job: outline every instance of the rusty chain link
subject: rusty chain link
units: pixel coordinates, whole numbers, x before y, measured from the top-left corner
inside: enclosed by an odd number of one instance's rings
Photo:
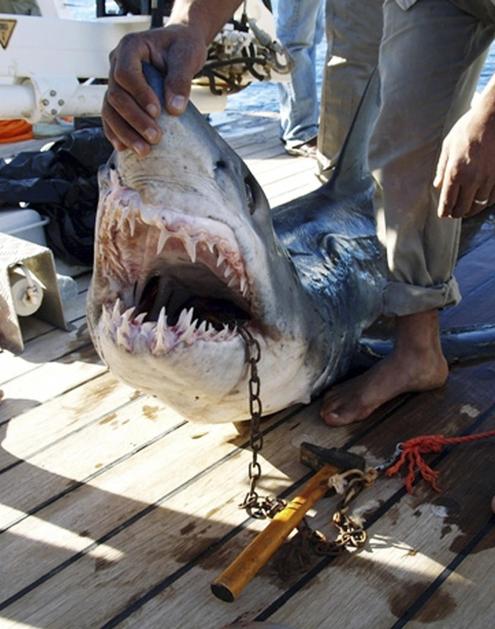
[[[281,549],[275,559],[276,570],[281,578],[285,580],[310,569],[316,557],[335,557],[346,552],[363,548],[367,540],[367,533],[361,520],[347,513],[350,503],[365,488],[371,486],[378,474],[363,473],[359,474],[360,470],[352,470],[354,477],[348,482],[339,505],[330,520],[337,533],[334,539],[330,539],[322,532],[311,527],[305,517],[297,528],[297,532]]]
[[[271,518],[285,506],[285,502],[275,497],[260,497],[257,491],[257,485],[262,473],[261,466],[258,460],[258,456],[263,447],[263,434],[260,428],[260,423],[263,410],[260,395],[261,385],[257,367],[261,357],[261,351],[259,343],[247,329],[248,328],[240,326],[240,333],[246,344],[247,354],[247,359],[250,369],[249,388],[250,434],[250,445],[252,453],[252,459],[248,467],[249,489],[242,502],[239,506],[247,511],[249,515],[257,519]]]

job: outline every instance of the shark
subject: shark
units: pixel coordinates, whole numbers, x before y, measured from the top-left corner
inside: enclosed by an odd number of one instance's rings
[[[248,337],[254,340],[259,351],[257,367],[264,414],[270,414],[298,403],[307,403],[346,374],[363,332],[380,315],[387,272],[384,252],[377,238],[373,210],[374,183],[368,169],[367,150],[370,130],[378,107],[377,79],[370,82],[331,179],[317,190],[272,209],[264,193],[245,163],[191,103],[180,117],[169,115],[163,107],[164,80],[158,71],[148,65],[144,69],[148,81],[162,101],[161,125],[162,139],[144,159],[129,151],[115,152],[99,174],[100,196],[96,219],[94,268],[87,306],[89,328],[98,353],[114,374],[137,389],[155,395],[191,422],[239,422],[250,418],[248,387],[250,378]]]

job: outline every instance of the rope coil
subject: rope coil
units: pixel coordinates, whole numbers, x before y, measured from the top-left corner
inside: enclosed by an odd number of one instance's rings
[[[416,437],[406,441],[401,444],[401,451],[396,462],[387,469],[385,473],[389,477],[396,475],[407,464],[407,473],[405,481],[405,485],[408,492],[412,495],[415,476],[418,471],[423,479],[432,486],[435,491],[440,492],[441,490],[438,484],[439,471],[434,470],[427,464],[422,455],[433,453],[439,453],[447,446],[463,444],[489,439],[495,437],[495,430],[476,434],[458,437],[446,437],[442,435],[425,435]]]

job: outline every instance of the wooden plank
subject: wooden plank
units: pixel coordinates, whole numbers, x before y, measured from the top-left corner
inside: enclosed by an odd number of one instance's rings
[[[2,445],[0,452],[0,472],[11,466],[30,459],[36,452],[61,443],[65,436],[79,432],[88,424],[101,419],[116,409],[136,398],[136,390],[120,382],[112,374],[105,373],[76,388],[60,396],[26,412],[12,419],[8,424],[0,426],[0,441]]]
[[[252,531],[247,530],[227,542],[207,557],[199,559],[198,565],[181,578],[161,588],[156,587],[153,597],[141,608],[134,602],[129,609],[128,627],[146,621],[151,626],[165,610],[171,625],[182,622],[193,627],[199,615],[207,626],[220,626],[237,618],[247,621],[255,617],[277,597],[284,594],[287,587],[270,567],[252,583],[234,605],[229,607],[211,599],[208,584],[221,569],[238,554],[252,536]],[[358,442],[360,451],[366,453],[369,461],[380,459],[385,449],[390,455],[393,441],[397,440],[399,433],[405,438],[424,429],[426,423],[433,432],[468,426],[473,420],[466,414],[453,418],[450,413],[469,398],[469,388],[464,379],[456,384],[464,390],[460,397],[453,388],[450,392],[452,406],[447,406],[444,399],[424,394],[415,398],[397,413],[378,425]],[[310,589],[301,593],[299,600],[299,618],[294,615],[294,609],[283,618],[275,615],[269,620],[297,627],[322,627],[330,615],[334,618],[336,601],[349,601],[349,609],[356,615],[356,610],[368,608],[369,602],[367,597],[359,598],[359,588],[366,586],[360,582],[354,587],[348,587],[351,577],[346,570],[334,576],[332,572],[322,575]],[[375,495],[371,491],[366,497],[366,501],[373,501],[369,506],[370,517],[381,508],[375,502],[389,499],[398,491],[402,494],[401,481],[394,479],[378,485],[379,494]],[[308,417],[304,417],[305,429],[311,431],[311,440],[321,444],[340,445],[337,431],[328,431],[326,436],[320,437],[313,424],[308,427]],[[324,609],[320,616],[319,608],[315,613],[318,622],[308,615],[308,596]],[[341,584],[341,593],[330,608],[326,602],[330,593]],[[194,598],[198,615],[188,608],[187,599]],[[492,399],[485,387],[483,395],[486,406]],[[313,589],[318,588],[320,583],[325,591],[313,594]],[[425,415],[426,402],[431,403],[430,410],[431,414]],[[216,539],[212,526],[207,534]],[[362,616],[358,624],[350,625],[356,627],[364,625]],[[199,551],[201,544],[197,543],[192,547]],[[390,626],[374,624],[370,621],[370,626]],[[379,594],[374,590],[374,597],[379,598]],[[350,624],[351,614],[345,623]],[[193,551],[188,557],[194,557]],[[386,524],[383,530],[388,531]]]
[[[278,157],[279,160],[277,168],[271,168],[266,166],[267,162],[269,164],[272,160],[263,163],[263,159],[259,164],[253,166],[254,159],[249,165],[259,184],[263,187],[289,177],[295,177],[300,178],[302,173],[312,172],[313,174],[316,170],[316,165],[315,161],[309,158],[296,158],[284,155]]]
[[[271,116],[261,115],[249,115],[248,119],[244,115],[225,124],[218,125],[214,125],[217,130],[234,150],[239,151],[243,147],[252,144],[259,144],[263,141],[269,138],[275,137],[279,138],[280,132],[280,124],[278,115]],[[237,131],[232,131],[233,126]]]
[[[13,381],[18,377],[37,369],[37,366],[57,360],[90,344],[91,342],[87,328],[85,317],[77,319],[73,324],[70,331],[55,329],[32,340],[26,347],[22,354],[16,355],[8,351],[0,352],[0,385]]]
[[[94,350],[92,345],[87,345],[80,350],[62,357],[55,362],[47,363],[33,370],[18,377],[2,386],[4,397],[0,405],[0,425],[12,418],[91,380],[106,371],[106,367],[101,363]]]
[[[260,153],[264,151],[270,151],[275,148],[283,150],[283,145],[277,135],[264,130],[263,130],[261,134],[257,134],[251,141],[236,149],[237,154],[244,160],[250,157],[255,157]]]
[[[261,147],[246,147],[250,150],[245,151],[240,155],[249,167],[249,159],[254,158],[258,160],[263,158],[268,159],[285,153],[283,146],[280,142],[274,139],[262,145]]]
[[[28,462],[24,462],[0,475],[0,493],[2,497],[2,504],[8,506],[7,513],[0,505],[0,530],[12,526],[12,509],[22,514],[39,511],[41,505],[48,502],[72,486],[77,487],[81,483],[89,482],[96,471],[110,466],[147,442],[151,442],[160,435],[170,430],[184,421],[178,414],[158,403],[152,397],[145,397],[131,402],[120,409],[112,412],[97,422],[88,423],[80,430],[66,436],[60,448],[56,442],[33,455]]]
[[[272,146],[283,146],[280,139],[275,131],[275,128],[266,127],[261,129],[258,133],[253,133],[248,136],[244,136],[240,142],[239,146],[232,146],[232,143],[228,139],[227,141],[241,158],[245,160],[245,154],[254,155],[265,147],[268,143]]]
[[[495,523],[492,524],[488,532],[460,564],[455,566],[455,571],[450,570],[449,575],[439,588],[435,590],[415,614],[412,620],[406,625],[412,629],[426,626],[425,623],[435,623],[435,627],[439,629],[449,629],[453,627],[469,627],[473,629],[485,629],[493,625],[494,619],[493,599],[494,583],[493,567],[495,563]]]
[[[301,193],[302,186],[308,181],[312,182],[316,180],[314,163],[310,160],[307,160],[305,166],[295,174],[290,171],[281,173],[277,178],[271,178],[264,186],[265,193],[270,199],[276,195],[281,191],[285,193],[292,190],[297,190],[299,197]],[[318,181],[318,188],[320,185]]]
[[[484,471],[494,460],[489,455],[490,445],[479,445],[455,449],[437,466],[441,476],[442,494],[437,494],[423,482],[418,485],[413,496],[406,494],[369,529],[370,540],[367,548],[357,556],[347,555],[332,561],[327,560],[321,563],[329,567],[314,571],[314,579],[303,584],[285,604],[272,614],[262,613],[261,618],[277,622],[293,622],[298,626],[302,619],[302,600],[309,595],[320,601],[307,627],[316,629],[331,612],[336,623],[358,628],[363,625],[365,618],[369,626],[392,627],[396,621],[400,624],[405,611],[436,579],[464,545],[483,529],[489,517],[489,498],[495,490],[495,478],[489,478]],[[369,508],[371,499],[375,502],[386,499],[383,489],[379,488],[368,497],[363,497],[365,510]],[[495,412],[493,411],[479,429],[492,431],[495,427]],[[485,584],[492,593],[495,586],[495,574]],[[470,606],[470,626],[476,618],[476,609]],[[443,609],[444,616],[449,616],[455,604]]]
[[[268,160],[258,160],[256,156],[249,159],[250,168],[261,174],[260,176],[266,176],[268,181],[268,175],[275,179],[281,173],[285,173],[289,168],[294,175],[305,170],[307,165],[312,165],[315,172],[317,168],[317,163],[313,158],[298,156],[299,157],[292,156],[284,152],[284,153],[276,156]],[[262,185],[265,182],[259,181]]]
[[[285,183],[285,185],[278,183],[272,188],[267,186],[267,190],[266,191],[271,207],[276,207],[292,200],[319,188],[321,184],[311,170],[296,178]]]
[[[105,544],[122,552],[124,556],[116,562],[111,559],[105,574],[95,574],[95,559],[86,555],[2,611],[5,617],[24,622],[47,624],[57,623],[57,618],[78,626],[89,612],[92,624],[100,624],[129,604],[129,600],[147,592],[162,580],[171,579],[170,586],[160,590],[140,612],[132,616],[132,623],[144,618],[151,623],[166,609],[171,626],[194,626],[200,616],[206,626],[218,626],[233,619],[241,613],[255,614],[285,590],[271,577],[258,579],[235,607],[229,607],[211,599],[208,584],[218,570],[236,554],[252,534],[252,529],[235,534],[229,541],[194,566],[194,559],[242,523],[243,515],[235,506],[245,486],[245,466],[250,454],[243,451],[203,474],[196,481],[173,495],[143,518],[127,527],[121,526],[116,535],[105,539]],[[296,458],[297,444],[311,433],[310,439],[322,444],[338,445],[347,442],[350,436],[370,430],[359,425],[331,431],[317,418],[317,405],[312,405],[265,437],[263,489],[267,491],[279,490],[304,473]],[[415,397],[409,413],[404,413],[402,422],[391,418],[360,440],[370,452],[370,458],[381,458],[384,450],[390,449],[402,428],[404,438],[414,432],[421,420],[427,421],[424,415],[425,401],[431,402],[431,426],[436,430],[449,425],[451,407],[446,413],[443,396],[431,393]],[[174,444],[175,460],[180,460],[184,467],[177,471],[172,461],[169,468],[171,474],[185,478],[183,469],[187,469],[187,479],[197,470],[214,461],[212,450],[225,451],[225,444],[220,443],[213,449],[211,441],[203,441],[208,449],[194,452],[191,460],[188,455],[194,444],[185,448],[178,439]],[[473,382],[467,383],[464,377],[451,382],[449,391],[453,396],[453,407],[459,408],[468,403],[482,405],[492,398],[483,388],[478,372],[473,370]],[[85,602],[75,610],[70,594],[82,586],[85,591]],[[148,475],[150,485],[164,482],[156,472]],[[473,420],[463,414],[455,422],[457,428]],[[396,491],[400,481],[389,481],[390,495]],[[106,497],[109,506],[119,504],[117,499],[110,500]],[[85,510],[100,514],[101,508],[92,509],[87,506]],[[140,490],[148,492],[151,488],[145,485]],[[197,606],[189,605],[192,596]],[[139,582],[139,592],[132,586]],[[134,467],[132,478],[139,472]]]
[[[2,564],[5,568],[9,565],[9,584],[2,584],[2,599],[13,593],[55,567],[63,557],[69,561],[73,553],[73,534],[84,530],[87,548],[92,540],[100,538],[115,528],[117,532],[141,513],[156,512],[161,519],[169,510],[167,506],[157,505],[153,510],[148,507],[167,496],[171,497],[180,485],[184,486],[177,504],[182,504],[184,509],[196,510],[195,499],[207,503],[207,512],[213,509],[206,492],[195,494],[190,488],[192,478],[209,466],[214,466],[203,482],[204,487],[211,486],[219,457],[228,456],[228,461],[244,457],[243,473],[247,464],[247,454],[226,440],[233,437],[232,426],[202,426],[187,424],[177,429],[169,438],[160,440],[134,455],[122,465],[104,470],[88,484],[70,492],[63,500],[49,505],[32,517],[20,522],[2,537]],[[51,553],[51,532],[55,523],[59,530],[57,541],[58,552]],[[239,490],[239,477],[226,481],[235,495]],[[230,499],[229,506],[234,513],[242,516],[236,506],[235,499]],[[112,422],[122,423],[122,414],[119,410]],[[216,482],[216,493],[222,496],[222,484]],[[181,508],[177,510],[178,521],[182,520]],[[90,562],[94,562],[94,551],[90,548],[91,556]],[[58,473],[58,467],[54,464],[51,469]],[[161,411],[154,411],[157,419]],[[108,545],[114,547],[113,541]]]

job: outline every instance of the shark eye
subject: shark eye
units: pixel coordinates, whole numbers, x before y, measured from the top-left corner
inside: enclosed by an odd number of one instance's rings
[[[246,177],[244,181],[245,181],[245,186],[247,199],[249,210],[251,215],[256,211],[255,193],[252,184],[250,180],[250,177]]]

